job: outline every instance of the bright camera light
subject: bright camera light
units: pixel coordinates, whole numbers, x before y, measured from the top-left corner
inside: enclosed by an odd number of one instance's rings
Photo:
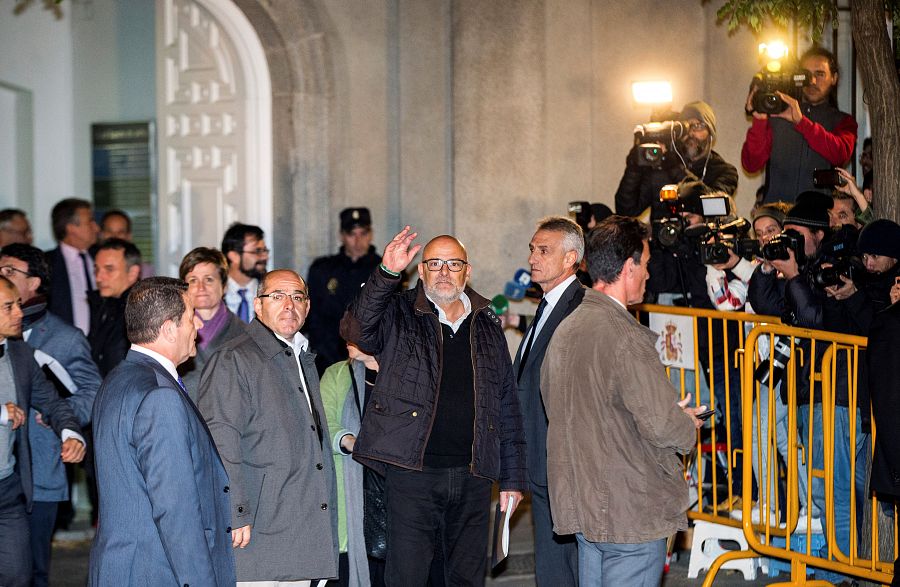
[[[763,43],[759,44],[759,54],[770,60],[783,60],[788,54],[788,48],[783,41],[778,40],[774,40],[767,43]]]
[[[632,90],[634,101],[639,104],[668,104],[672,102],[672,90],[670,82],[666,81],[647,81],[645,82],[636,82],[632,83]]]

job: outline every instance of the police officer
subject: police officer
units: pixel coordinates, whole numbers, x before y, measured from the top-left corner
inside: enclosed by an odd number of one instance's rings
[[[372,243],[371,215],[367,207],[344,208],[340,213],[340,239],[342,244],[337,254],[318,258],[311,265],[307,281],[311,305],[316,310],[311,312],[307,322],[311,347],[317,353],[316,364],[320,374],[329,366],[347,357],[346,347],[339,334],[339,323],[346,308],[355,297],[361,286],[382,260]]]

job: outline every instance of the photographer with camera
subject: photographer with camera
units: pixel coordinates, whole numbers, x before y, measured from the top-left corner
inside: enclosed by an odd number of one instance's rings
[[[626,158],[626,168],[615,195],[615,214],[639,217],[649,206],[652,220],[661,219],[666,211],[658,202],[659,191],[664,185],[695,181],[700,182],[706,191],[721,191],[733,196],[737,188],[738,176],[735,166],[728,163],[712,148],[716,138],[716,117],[711,107],[701,100],[685,105],[677,121],[668,121],[638,126],[635,133],[635,144]]]
[[[724,311],[739,311],[743,309],[746,301],[749,280],[755,268],[755,264],[752,260],[738,254],[741,251],[736,251],[738,241],[734,239],[729,243],[724,244],[720,249],[725,255],[725,259],[714,259],[721,262],[710,263],[706,265],[706,275],[707,291],[711,301],[717,310]],[[732,219],[728,224],[734,224],[734,202],[730,196],[726,196]]]
[[[794,202],[801,192],[815,189],[813,182],[813,170],[845,165],[853,155],[857,134],[857,124],[851,115],[840,111],[836,106],[835,90],[839,76],[836,60],[832,53],[820,47],[813,47],[802,55],[800,62],[808,77],[798,96],[789,95],[789,86],[777,84],[772,88],[767,80],[772,75],[760,74],[755,79],[746,101],[746,111],[753,119],[742,148],[741,162],[747,172],[754,173],[766,168],[765,193],[764,202],[783,201]]]
[[[871,308],[866,296],[856,290],[852,280],[858,274],[853,255],[856,243],[855,232],[849,226],[833,233],[829,227],[830,198],[816,192],[803,192],[785,218],[783,232],[763,246],[762,255],[768,262],[760,266],[751,278],[748,295],[750,303],[759,313],[781,315],[786,324],[802,327],[863,336],[871,319]],[[858,529],[851,527],[850,509],[851,489],[855,483],[857,502],[863,502],[868,440],[867,430],[868,399],[861,383],[856,420],[862,424],[857,426],[853,443],[850,436],[849,389],[847,378],[839,375],[849,373],[846,353],[837,353],[835,371],[838,375],[833,383],[834,403],[834,524],[837,547],[848,554],[851,534]],[[793,361],[793,356],[784,356],[793,362],[797,382],[798,426],[802,440],[809,437],[810,397],[814,406],[821,403],[821,383],[810,388],[811,361]],[[823,409],[818,405],[813,409],[812,428],[812,466],[818,470],[824,468]],[[813,510],[826,517],[824,480],[815,477],[812,481]],[[839,583],[844,577],[827,571],[817,571],[817,578]],[[817,344],[814,364],[820,365],[829,344]],[[803,338],[796,346],[808,357],[811,349],[810,341]],[[856,453],[856,479],[850,477],[851,451]],[[865,372],[860,368],[859,379],[864,382]],[[787,399],[782,385],[782,402]],[[857,503],[857,511],[862,511],[862,503]]]
[[[857,249],[868,276],[860,286],[872,305],[872,312],[878,312],[885,309],[893,303],[892,290],[900,290],[900,246],[900,225],[890,220],[882,219],[870,223],[860,232]]]

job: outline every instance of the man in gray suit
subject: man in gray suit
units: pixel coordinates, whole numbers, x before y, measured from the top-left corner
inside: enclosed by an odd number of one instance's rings
[[[84,427],[89,423],[94,399],[101,380],[98,370],[92,359],[88,341],[81,331],[47,310],[46,292],[49,287],[49,268],[42,250],[27,244],[13,243],[0,249],[0,273],[16,285],[22,300],[23,318],[22,322],[23,338],[34,351],[34,357]],[[33,506],[29,519],[34,573],[32,587],[45,587],[48,583],[52,539],[59,503],[69,499],[69,490],[65,468],[60,455],[61,441],[44,421],[42,415],[33,408],[30,415],[29,439],[31,446],[34,488]]]
[[[577,549],[574,537],[554,535],[548,496],[547,467],[547,418],[541,397],[540,383],[542,362],[549,341],[560,322],[574,310],[584,297],[584,289],[575,276],[584,252],[584,239],[581,227],[572,220],[562,217],[547,217],[540,221],[529,245],[529,261],[533,281],[542,287],[544,294],[533,321],[525,332],[512,368],[518,379],[519,399],[523,415],[527,450],[527,468],[532,498],[532,511],[535,539],[535,577],[538,585],[557,586],[577,586]]]
[[[33,477],[29,435],[31,420],[28,415],[32,405],[40,410],[62,441],[60,454],[63,462],[80,462],[85,454],[85,445],[77,419],[67,404],[60,398],[35,361],[30,347],[20,339],[22,323],[21,297],[15,285],[4,277],[0,277],[0,585],[7,587],[23,587],[31,585],[32,567],[29,522],[27,516],[33,505]]]
[[[257,319],[248,324],[246,333],[225,343],[208,361],[201,376],[198,403],[223,458],[231,481],[233,542],[238,548],[235,557],[238,585],[311,585],[337,576],[338,545],[335,478],[331,446],[325,430],[326,423],[313,356],[308,350],[308,340],[299,332],[310,310],[307,284],[292,270],[278,270],[265,274],[253,303]]]
[[[109,373],[97,394],[93,412],[96,469],[100,500],[99,528],[90,555],[89,586],[154,585],[228,586],[235,582],[231,537],[229,489],[227,474],[200,415],[185,391],[175,368],[194,353],[198,322],[182,281],[170,278],[154,277],[136,283],[128,297],[125,316],[128,337],[132,344],[126,358]]]

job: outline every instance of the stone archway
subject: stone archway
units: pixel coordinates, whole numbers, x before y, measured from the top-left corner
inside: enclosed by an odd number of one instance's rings
[[[293,268],[304,273],[315,253],[330,235],[329,203],[332,191],[332,162],[334,94],[332,63],[325,30],[315,6],[305,0],[234,0],[254,28],[265,51],[272,80],[273,168],[273,241],[276,252],[274,266]]]

